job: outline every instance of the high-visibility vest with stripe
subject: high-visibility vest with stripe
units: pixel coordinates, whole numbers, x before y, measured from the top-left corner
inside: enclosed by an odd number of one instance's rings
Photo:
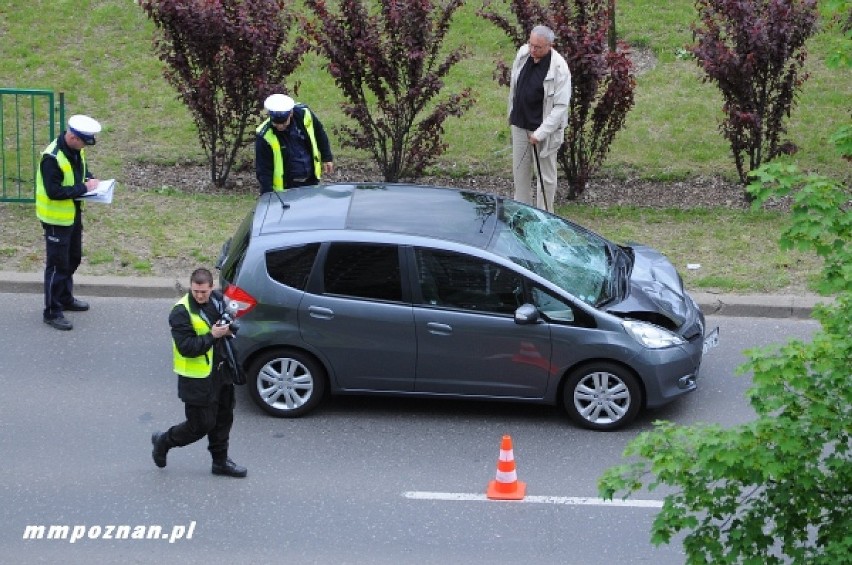
[[[265,142],[271,147],[273,155],[273,164],[272,187],[274,191],[283,191],[285,186],[285,178],[284,161],[279,141],[273,130],[270,119],[268,117],[256,130],[257,134],[261,135]],[[311,111],[306,107],[301,106],[303,113],[303,121],[311,146],[311,151],[315,178],[321,179],[322,170],[321,159],[316,139]]]
[[[54,225],[69,226],[73,224],[75,216],[75,204],[73,199],[51,199],[46,191],[40,165],[36,175],[36,214],[39,220],[45,223]],[[74,186],[76,182],[72,165],[65,154],[58,148],[58,140],[54,140],[42,153],[43,158],[55,158],[59,167],[63,174],[62,186]],[[82,179],[86,179],[87,171],[84,151],[80,150],[80,155],[82,166]]]
[[[176,344],[173,339],[173,349],[174,371],[179,375],[191,378],[206,378],[211,374],[213,366],[213,346],[202,355],[195,357],[185,357],[179,352]],[[192,312],[189,306],[189,295],[187,294],[180,300],[176,304],[184,307],[189,314],[192,326],[198,336],[209,334],[211,329],[201,316]]]

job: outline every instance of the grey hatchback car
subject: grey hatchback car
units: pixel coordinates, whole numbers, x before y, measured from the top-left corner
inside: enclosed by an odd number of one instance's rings
[[[545,211],[494,195],[440,187],[367,183],[326,185],[264,194],[224,246],[218,264],[225,297],[241,324],[234,343],[253,400],[271,416],[300,417],[315,408],[327,393],[503,400],[563,406],[572,420],[589,429],[612,430],[630,423],[641,409],[657,407],[695,389],[703,354],[718,342],[718,329],[705,334],[705,319],[671,263],[661,254],[642,245],[619,246],[586,229]]]

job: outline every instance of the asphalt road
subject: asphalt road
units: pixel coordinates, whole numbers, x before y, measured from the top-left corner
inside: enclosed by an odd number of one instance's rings
[[[745,348],[795,337],[806,339],[818,326],[811,320],[709,317],[709,323],[721,327],[721,345],[705,359],[698,391],[665,408],[645,414],[629,429],[613,433],[592,433],[572,426],[557,409],[492,403],[447,402],[350,397],[333,400],[309,417],[281,421],[264,415],[240,388],[230,455],[250,470],[245,480],[211,476],[209,456],[202,443],[170,452],[167,469],[157,469],[150,458],[150,434],[181,420],[183,404],[177,399],[166,319],[174,298],[91,297],[92,311],[66,314],[76,324],[73,332],[58,332],[41,323],[41,294],[0,294],[0,378],[4,387],[0,403],[0,561],[8,563],[257,563],[422,564],[529,563],[544,564],[641,563],[676,564],[684,562],[679,546],[652,547],[648,534],[656,507],[595,505],[597,477],[607,468],[618,463],[625,444],[660,417],[678,422],[714,421],[732,425],[749,420],[752,413],[743,396],[749,378],[732,376]],[[512,435],[519,479],[527,483],[527,500],[520,502],[482,501],[488,481],[494,478],[501,435]],[[128,526],[132,535],[159,534],[156,539],[103,539],[124,534],[109,526]],[[45,526],[44,539],[23,539],[28,526]],[[47,539],[50,526],[69,526],[64,539]],[[659,502],[664,493],[654,491],[634,498]]]

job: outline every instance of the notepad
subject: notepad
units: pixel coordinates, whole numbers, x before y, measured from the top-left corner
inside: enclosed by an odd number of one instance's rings
[[[97,188],[80,197],[79,199],[91,202],[95,202],[108,204],[112,202],[113,198],[113,193],[116,182],[115,179],[109,179],[100,181]]]

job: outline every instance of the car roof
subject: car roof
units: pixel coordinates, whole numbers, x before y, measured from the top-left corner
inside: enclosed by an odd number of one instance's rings
[[[263,195],[258,205],[262,218],[259,234],[264,235],[286,232],[322,230],[353,230],[386,232],[444,239],[484,248],[490,239],[497,224],[497,211],[501,199],[494,195],[443,187],[384,183],[355,183],[351,184],[332,184],[292,189]]]

